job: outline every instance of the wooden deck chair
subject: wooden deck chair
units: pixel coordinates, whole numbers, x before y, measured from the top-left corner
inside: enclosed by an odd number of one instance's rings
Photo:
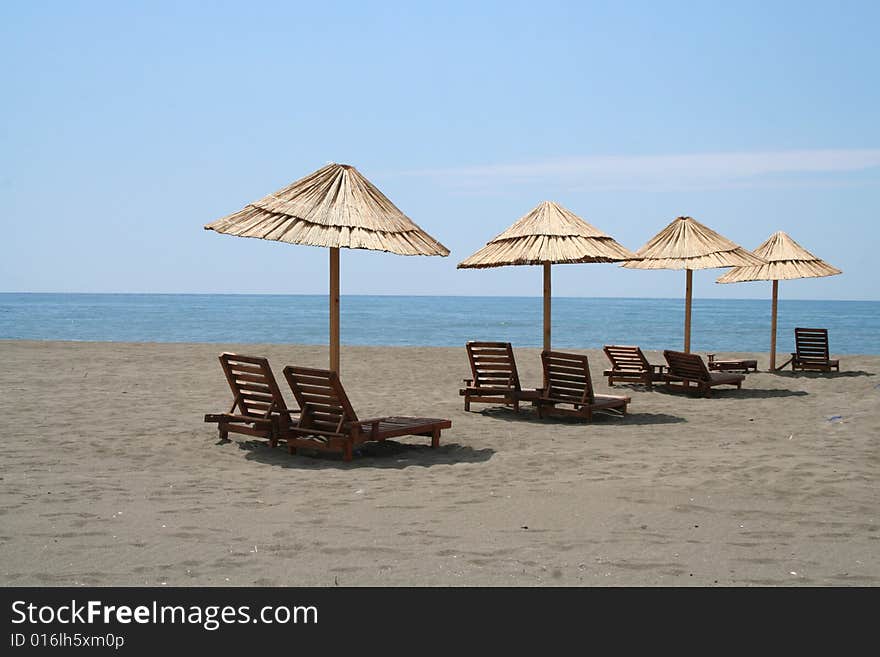
[[[806,328],[795,328],[795,338],[796,352],[791,354],[792,370],[814,370],[830,372],[832,368],[839,370],[839,360],[829,358],[828,329]]]
[[[351,461],[354,446],[367,441],[380,441],[398,436],[415,435],[431,437],[431,447],[438,447],[442,429],[451,428],[451,421],[447,419],[408,417],[383,417],[360,420],[357,416],[335,371],[292,366],[286,366],[283,373],[301,409],[300,422],[288,430],[287,439],[288,449],[292,455],[301,447],[327,451],[341,452],[344,461]]]
[[[544,386],[542,395],[538,401],[538,416],[543,417],[554,414],[581,417],[591,421],[593,412],[604,411],[625,415],[627,406],[631,402],[631,397],[594,394],[587,356],[553,351],[543,351],[542,360],[544,376]],[[572,408],[558,408],[560,404],[571,405]]]
[[[735,385],[739,390],[746,376],[739,374],[710,372],[701,357],[696,354],[665,350],[664,356],[668,364],[668,371],[664,378],[667,389],[679,389],[687,391],[694,384],[698,393],[707,397],[711,397],[711,388],[718,385]]]
[[[709,371],[740,371],[746,373],[750,371],[757,372],[757,360],[753,359],[716,359],[715,354],[707,353]]]
[[[229,412],[220,414],[206,414],[203,421],[218,424],[220,440],[227,440],[230,432],[266,438],[272,447],[276,446],[279,440],[286,436],[286,430],[297,418],[298,410],[288,409],[268,362],[267,358],[238,355],[224,352],[218,357],[234,398]]]
[[[634,382],[643,384],[650,388],[655,381],[662,381],[664,377],[664,372],[666,365],[651,365],[638,346],[606,345],[604,351],[612,365],[611,369],[603,371],[603,376],[608,377],[608,385],[613,385],[615,381]]]
[[[521,388],[511,343],[507,342],[486,342],[472,341],[465,343],[473,378],[463,380],[466,386],[458,392],[464,397],[464,410],[469,411],[471,402],[512,405],[515,412],[519,412],[519,402],[524,401],[535,401],[540,395],[540,389],[529,389],[525,390]]]

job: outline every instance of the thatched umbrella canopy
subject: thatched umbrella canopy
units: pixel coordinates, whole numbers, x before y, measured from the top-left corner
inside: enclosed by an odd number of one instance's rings
[[[543,265],[544,281],[544,350],[551,350],[551,265],[570,263],[604,263],[626,261],[636,256],[606,234],[555,202],[544,201],[481,249],[458,264],[458,268],[486,268],[513,265]]]
[[[693,270],[700,269],[764,264],[763,260],[690,217],[678,217],[635,253],[640,259],[624,263],[622,267],[644,269],[686,269],[686,293],[684,339],[684,352],[690,352],[690,338],[692,295],[692,280]]]
[[[339,248],[379,250],[402,255],[447,256],[449,250],[425,232],[393,204],[387,197],[351,165],[332,163],[274,193],[247,205],[239,211],[208,224],[203,228],[226,234],[330,248],[330,369],[339,372]]]
[[[775,371],[778,292],[778,281],[801,278],[822,277],[840,274],[843,272],[810,253],[784,232],[778,231],[772,235],[753,252],[767,263],[762,265],[735,267],[717,279],[716,283],[733,283],[766,280],[772,281],[772,302],[770,360],[770,370]]]

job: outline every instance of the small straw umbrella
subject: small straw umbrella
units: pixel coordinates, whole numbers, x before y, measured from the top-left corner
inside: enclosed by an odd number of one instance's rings
[[[622,267],[638,269],[686,269],[686,293],[684,335],[684,351],[690,353],[692,292],[693,270],[700,269],[764,264],[763,260],[690,217],[678,217],[635,253],[640,259],[621,264]]]
[[[767,263],[763,265],[735,267],[717,279],[716,283],[732,283],[765,280],[772,280],[772,306],[770,352],[770,372],[776,370],[777,307],[778,301],[778,280],[832,276],[843,272],[828,264],[805,249],[784,232],[778,231],[772,235],[753,252]]]
[[[551,265],[569,263],[601,263],[618,262],[635,258],[634,254],[622,246],[609,236],[586,222],[575,214],[553,202],[545,201],[492,240],[484,247],[458,264],[458,268],[486,268],[513,265],[543,265],[544,330],[543,341],[544,350],[551,350]]]
[[[425,232],[402,212],[380,191],[351,165],[332,163],[274,193],[247,205],[242,210],[205,225],[205,229],[231,235],[330,248],[330,369],[339,372],[339,248],[378,250],[403,255],[447,256],[449,250]]]

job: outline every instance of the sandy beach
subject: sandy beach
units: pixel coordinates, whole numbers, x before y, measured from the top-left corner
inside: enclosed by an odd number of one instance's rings
[[[370,447],[346,464],[337,455],[295,455],[242,435],[218,445],[216,426],[203,423],[203,414],[227,411],[232,399],[216,357],[221,350],[269,357],[277,375],[286,363],[326,367],[326,347],[279,345],[148,344],[1,341],[0,424],[4,446],[0,458],[0,585],[12,585],[531,586],[880,585],[880,448],[880,356],[843,356],[840,374],[749,373],[742,391],[721,388],[710,400],[620,384],[614,390],[633,397],[627,418],[601,417],[592,423],[538,419],[530,407],[518,416],[510,410],[478,404],[467,414],[457,391],[468,370],[465,348],[343,347],[342,380],[359,415],[430,415],[453,420],[436,450],[418,436]],[[540,385],[539,350],[515,350],[524,387]],[[597,391],[607,391],[604,354],[587,350]],[[767,367],[766,354],[755,354],[762,369]],[[647,352],[652,362],[664,362],[657,352]]]

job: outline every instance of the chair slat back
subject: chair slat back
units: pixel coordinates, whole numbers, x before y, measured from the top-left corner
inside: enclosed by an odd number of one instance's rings
[[[827,329],[805,328],[795,328],[796,355],[798,360],[806,362],[827,362],[829,358],[828,333]]]
[[[246,356],[225,352],[218,357],[241,414],[247,416],[266,418],[274,411],[287,410],[284,400],[267,359],[262,357]]]
[[[587,356],[583,355],[552,351],[543,351],[542,356],[544,391],[544,396],[552,400],[575,404],[588,404],[594,402],[594,396]]]
[[[668,364],[668,373],[673,376],[690,380],[703,381],[710,381],[711,377],[709,371],[701,357],[697,354],[674,351],[668,350],[664,350],[664,356]]]
[[[301,409],[299,426],[303,428],[335,432],[339,433],[346,429],[350,424],[358,421],[355,413],[335,371],[293,366],[285,366],[283,373]]]
[[[511,342],[481,342],[471,341],[466,344],[467,351],[473,377],[473,387],[507,388],[513,390],[520,390],[520,383],[514,357]]]
[[[614,370],[637,373],[649,372],[651,368],[646,357],[638,346],[616,345],[605,345],[604,351],[609,359]]]

